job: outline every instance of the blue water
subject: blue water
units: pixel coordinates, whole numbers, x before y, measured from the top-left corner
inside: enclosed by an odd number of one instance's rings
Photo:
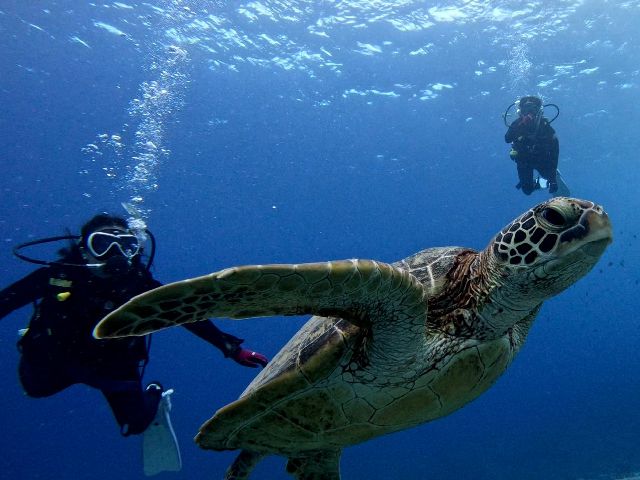
[[[154,274],[165,283],[239,264],[314,261],[360,257],[392,262],[429,246],[458,245],[481,249],[504,224],[547,196],[541,192],[527,198],[513,187],[518,181],[503,138],[502,112],[521,94],[538,94],[561,108],[555,124],[561,143],[560,168],[576,196],[604,204],[614,224],[615,241],[590,275],[544,306],[525,347],[503,377],[482,397],[447,418],[346,449],[342,463],[343,479],[575,479],[618,478],[640,470],[640,396],[638,312],[638,214],[640,94],[640,2],[539,1],[443,2],[432,8],[429,2],[305,1],[207,2],[201,1],[107,2],[7,0],[0,5],[0,205],[0,275],[3,287],[33,269],[12,257],[11,246],[27,240],[76,230],[90,215],[105,210],[123,214],[122,201],[136,204],[159,242]],[[28,308],[6,317],[0,326],[0,477],[16,479],[141,479],[140,438],[122,438],[99,392],[77,385],[52,398],[36,400],[23,396],[17,377],[16,331],[28,321]],[[184,470],[157,478],[219,479],[235,454],[201,451],[190,439],[215,409],[236,398],[256,372],[224,359],[218,351],[179,328],[156,334],[147,376],[175,388],[173,421],[182,447]],[[246,339],[246,345],[272,357],[305,319],[275,318],[240,322],[218,321],[219,327]],[[257,468],[255,479],[284,479],[283,461],[272,457]]]

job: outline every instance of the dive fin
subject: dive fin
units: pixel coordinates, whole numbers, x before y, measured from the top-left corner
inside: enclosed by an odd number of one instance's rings
[[[156,416],[143,435],[143,452],[144,474],[147,476],[152,476],[165,471],[180,471],[182,466],[179,447],[176,436],[171,423],[169,413],[171,409],[170,395],[174,392],[170,389],[162,393],[162,397],[159,404]]]
[[[559,170],[557,170],[557,174],[556,179],[557,179],[558,189],[554,196],[571,197],[571,193],[569,188],[565,181],[564,180]]]
[[[554,197],[570,197],[571,193],[559,170],[557,170],[556,178],[557,186],[558,186],[557,191],[550,195]],[[542,190],[546,190],[549,186],[549,181],[539,176],[537,181],[539,186]]]

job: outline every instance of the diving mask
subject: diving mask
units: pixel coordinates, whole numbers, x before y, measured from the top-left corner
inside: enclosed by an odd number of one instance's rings
[[[518,103],[519,113],[521,116],[525,116],[530,115],[533,117],[537,117],[542,111],[542,101],[537,97],[530,96],[521,98]]]
[[[111,228],[97,231],[90,234],[86,241],[86,245],[89,252],[94,257],[99,259],[119,253],[128,259],[131,259],[139,253],[141,247],[137,236],[128,231]]]

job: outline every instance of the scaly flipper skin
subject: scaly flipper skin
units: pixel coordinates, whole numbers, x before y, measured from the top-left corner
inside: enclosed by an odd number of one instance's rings
[[[147,334],[164,328],[214,317],[222,317],[239,319],[266,316],[311,314],[325,316],[339,316],[359,326],[371,326],[371,321],[379,318],[392,319],[399,322],[426,317],[426,293],[421,283],[408,272],[385,263],[368,260],[346,260],[320,263],[282,265],[246,266],[227,269],[204,276],[169,284],[135,297],[103,319],[94,330],[95,338],[108,338]]]

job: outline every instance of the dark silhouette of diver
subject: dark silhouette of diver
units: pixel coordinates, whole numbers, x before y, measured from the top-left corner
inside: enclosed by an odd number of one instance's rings
[[[519,182],[515,187],[522,190],[524,194],[529,195],[535,190],[540,188],[539,178],[534,181],[534,168],[548,183],[549,193],[553,194],[557,192],[558,186],[557,170],[559,153],[559,142],[554,129],[550,125],[557,115],[550,121],[543,116],[543,106],[540,98],[533,96],[525,96],[508,108],[504,116],[508,129],[505,135],[505,142],[513,144],[509,155],[516,163]],[[506,119],[509,110],[516,105],[518,109],[518,118],[508,125]],[[548,106],[558,107],[550,103]]]
[[[100,213],[82,227],[80,236],[54,237],[25,243],[13,249],[18,257],[43,266],[0,292],[0,318],[32,302],[34,312],[18,343],[20,353],[19,378],[26,394],[37,398],[51,396],[74,384],[85,384],[100,390],[108,402],[124,436],[140,434],[146,431],[156,416],[166,393],[158,382],[153,382],[143,388],[142,379],[149,356],[150,336],[97,341],[92,335],[93,327],[106,315],[136,295],[162,285],[149,273],[155,250],[155,241],[151,232],[145,231],[152,246],[146,265],[142,260],[143,244],[141,236],[130,230],[122,218]],[[268,360],[261,354],[241,347],[243,340],[219,330],[210,320],[183,325],[187,330],[216,347],[225,355],[242,365],[250,367],[265,366]],[[71,245],[60,252],[60,258],[52,262],[33,259],[20,252],[26,247],[68,239]]]

